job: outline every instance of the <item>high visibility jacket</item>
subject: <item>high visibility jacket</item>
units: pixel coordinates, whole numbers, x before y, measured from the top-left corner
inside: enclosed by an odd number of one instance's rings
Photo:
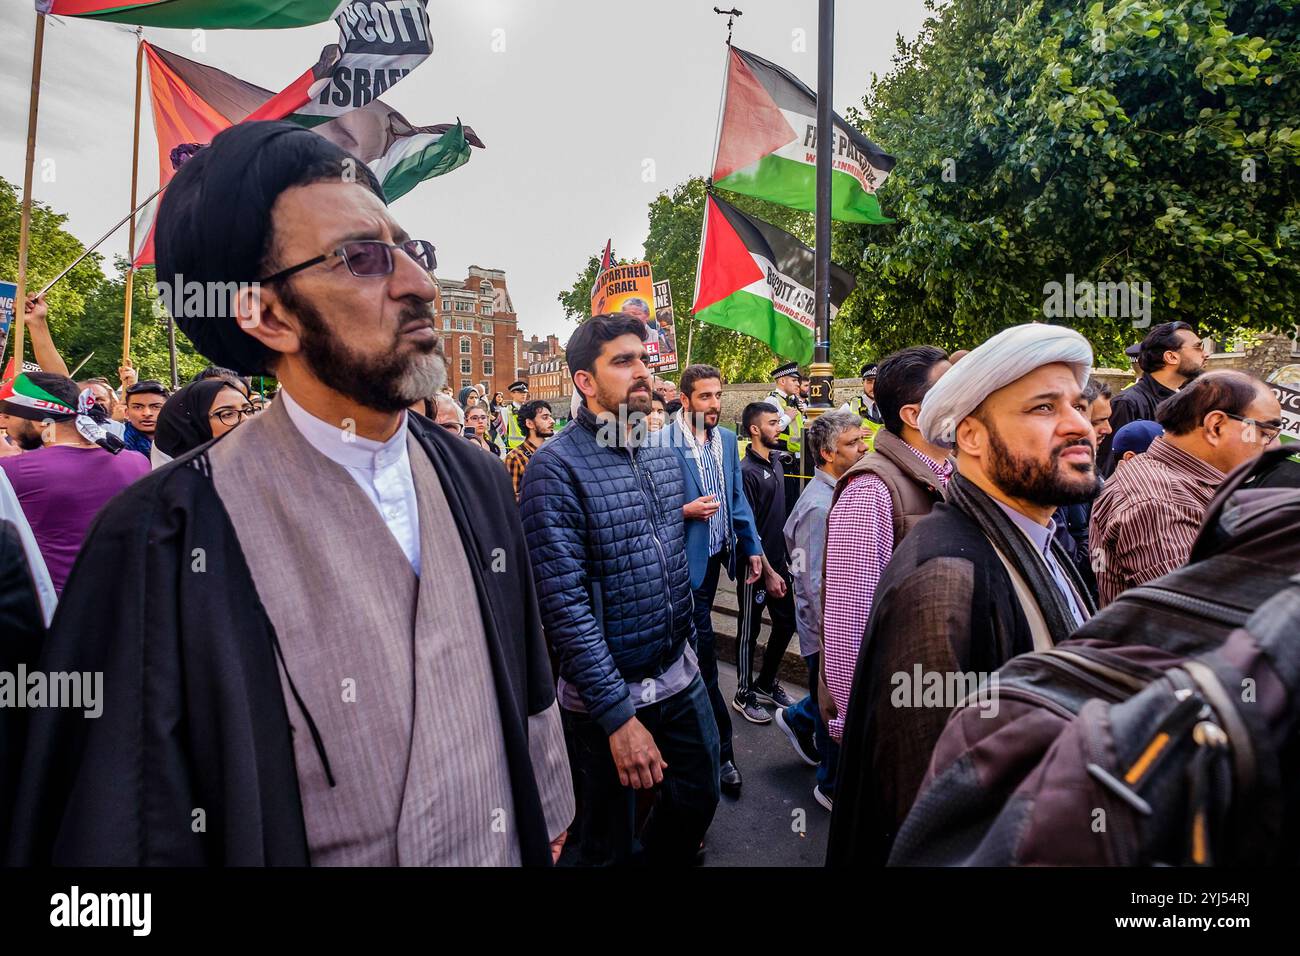
[[[526,437],[517,420],[517,413],[520,406],[510,403],[503,407],[505,422],[505,441],[507,450],[512,450],[522,444]]]
[[[877,432],[883,427],[883,423],[879,416],[878,405],[876,416],[872,416],[865,394],[860,393],[849,402],[850,409],[861,418],[865,433],[867,452],[874,451],[874,443]]]
[[[783,409],[783,414],[789,418],[789,422],[781,433],[782,449],[797,457],[801,453],[801,441],[804,424],[804,419],[801,404],[795,397],[787,395],[779,390],[774,388],[767,397],[777,404],[777,407]]]

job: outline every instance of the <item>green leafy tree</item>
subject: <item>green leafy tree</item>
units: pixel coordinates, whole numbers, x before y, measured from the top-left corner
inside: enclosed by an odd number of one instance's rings
[[[837,227],[837,253],[846,244],[857,248],[859,289],[842,314],[884,351],[925,340],[953,348],[972,346],[1005,326],[1044,317],[1048,283],[1117,281],[1151,283],[1150,322],[1185,319],[1206,333],[1225,337],[1237,329],[1292,326],[1300,277],[1300,207],[1296,199],[1300,161],[1300,24],[1295,0],[1269,2],[1124,0],[1087,6],[1067,0],[956,0],[936,10],[914,43],[900,40],[892,71],[874,84],[853,119],[899,159],[881,191],[882,205],[899,223],[888,227]],[[1130,318],[1076,314],[1052,320],[1071,324],[1090,338],[1102,359],[1121,364],[1123,346],[1145,334]]]
[[[71,371],[87,356],[91,357],[77,374],[78,380],[101,375],[116,385],[122,350],[124,296],[127,261],[123,256],[115,259],[115,277],[107,279],[101,269],[102,257],[96,252],[81,262],[48,293],[50,335]],[[165,311],[158,306],[152,267],[137,271],[133,282],[131,359],[141,379],[153,378],[170,384],[170,362]],[[63,228],[68,217],[38,201],[33,203],[28,262],[28,288],[33,294],[85,251],[85,246]],[[0,279],[16,280],[21,210],[19,189],[0,177]],[[179,377],[182,385],[207,364],[179,330],[176,335]]]
[[[53,211],[47,204],[36,201],[32,208],[27,280],[28,294],[34,294],[85,251],[85,246],[62,227],[68,216]],[[93,254],[85,259],[47,294],[51,328],[55,328],[62,318],[80,314],[103,281],[99,255]],[[13,282],[17,281],[21,216],[20,189],[0,177],[0,279]],[[27,360],[32,358],[29,342],[25,347]],[[6,348],[4,362],[12,355],[12,348]]]
[[[77,378],[102,375],[115,384],[122,351],[123,313],[127,259],[120,257],[115,260],[116,276],[102,281],[80,315],[51,321],[51,332],[70,367],[94,352]],[[170,387],[171,379],[167,326],[168,318],[157,297],[152,267],[136,271],[133,283],[130,356],[140,379],[157,379]],[[178,379],[183,385],[208,364],[178,328],[176,335]]]

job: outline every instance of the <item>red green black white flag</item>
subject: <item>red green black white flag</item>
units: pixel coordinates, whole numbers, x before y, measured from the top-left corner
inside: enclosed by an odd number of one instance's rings
[[[798,78],[781,67],[747,51],[730,46],[723,115],[712,177],[715,186],[805,211],[815,210],[817,141],[816,94]],[[895,159],[836,114],[834,120],[831,216],[837,221],[879,224],[893,222],[882,214],[875,194],[895,165]]]
[[[789,234],[710,195],[706,197],[706,206],[693,311],[697,319],[750,335],[768,345],[777,354],[804,364],[812,359],[814,342],[814,251]],[[832,263],[830,297],[832,316],[856,286],[854,276]]]
[[[52,15],[83,18],[162,28],[251,29],[293,28],[319,23],[332,18],[340,7],[348,5],[348,0],[215,0],[36,0],[36,12]]]
[[[159,152],[160,186],[169,182],[177,167],[172,156],[179,150],[209,143],[218,132],[248,119],[273,97],[271,92],[208,65],[199,63],[145,42],[152,105]],[[390,202],[409,191],[419,182],[450,172],[469,160],[471,146],[484,147],[472,129],[457,123],[415,127],[381,100],[373,100],[365,106],[350,111],[329,122],[312,126],[314,132],[338,144],[371,167]],[[151,222],[138,228],[146,237],[134,262],[137,267],[153,263]],[[141,216],[151,216],[156,202]]]

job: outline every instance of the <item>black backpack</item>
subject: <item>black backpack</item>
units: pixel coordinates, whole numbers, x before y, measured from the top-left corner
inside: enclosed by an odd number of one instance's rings
[[[1066,642],[1047,652],[1020,655],[998,671],[993,686],[955,708],[931,758],[930,770],[891,850],[890,865],[1101,865],[1297,863],[1300,859],[1300,508],[1300,492],[1277,477],[1287,455],[1274,451],[1229,477],[1212,503],[1187,566],[1123,594]]]

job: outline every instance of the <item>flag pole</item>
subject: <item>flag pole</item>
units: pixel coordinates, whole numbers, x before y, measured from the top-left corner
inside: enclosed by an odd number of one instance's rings
[[[830,351],[829,305],[830,301],[832,158],[835,150],[832,100],[833,90],[834,0],[819,0],[816,183],[815,226],[815,261],[814,356],[810,371],[809,417],[814,418],[831,408],[833,373]]]
[[[726,45],[727,51],[724,61],[724,65],[714,139],[709,164],[709,173],[707,177],[701,229],[700,260],[697,260],[697,279],[694,299],[698,299],[700,270],[703,251],[703,241],[708,214],[708,197],[712,195],[714,186],[712,176],[716,163],[725,106],[731,54],[733,26],[736,18],[743,15],[743,11],[733,8],[726,11],[714,6],[715,14],[728,16]],[[693,345],[693,336],[696,322],[693,310],[688,325],[688,343],[684,368],[689,366]]]
[[[92,245],[86,249],[70,264],[66,267],[37,294],[38,297],[44,295],[82,261],[92,253],[128,221],[142,210],[162,192],[165,186],[161,186],[138,206],[116,223]]]
[[[31,81],[19,242],[18,270],[14,308],[14,369],[22,371],[24,347],[24,323],[26,303],[27,270],[31,219],[33,170],[34,166],[45,19],[45,15],[38,12],[36,22]]]
[[[136,251],[136,226],[135,213],[137,198],[143,58],[144,50],[142,27],[136,26],[137,48],[135,82],[133,142],[130,195],[130,207],[133,213],[129,216],[128,243],[129,262],[125,278],[122,361],[122,366],[129,366],[133,290],[134,262]]]

